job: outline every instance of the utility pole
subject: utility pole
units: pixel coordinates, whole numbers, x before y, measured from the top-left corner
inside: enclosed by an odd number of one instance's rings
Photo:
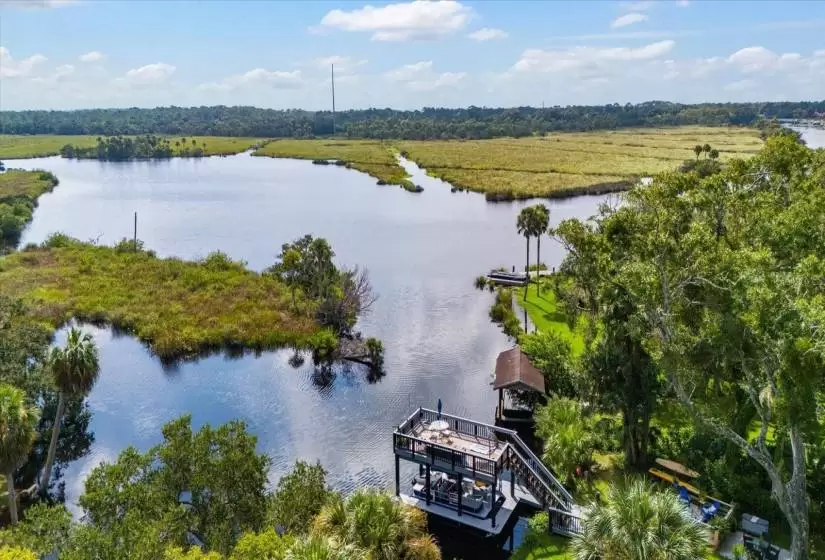
[[[331,82],[332,104],[332,129],[333,137],[335,134],[335,98],[334,75],[334,63],[331,66]]]
[[[133,244],[134,250],[136,253],[138,249],[137,242],[137,213],[135,210],[134,215],[134,223]]]

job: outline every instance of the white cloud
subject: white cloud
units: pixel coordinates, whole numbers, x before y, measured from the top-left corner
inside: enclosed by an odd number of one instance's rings
[[[546,51],[538,49],[526,49],[512,69],[521,72],[556,72],[580,68],[591,67],[606,63],[621,61],[648,60],[659,57],[672,50],[675,44],[673,40],[665,40],[637,48],[619,47],[610,48],[590,47],[576,47],[568,50]]]
[[[7,6],[9,7],[23,9],[42,9],[55,8],[67,6],[77,3],[77,0],[0,0],[0,8]]]
[[[432,61],[421,61],[416,63],[405,65],[401,67],[385,73],[385,76],[390,79],[397,81],[408,81],[413,79],[414,77],[423,73],[432,71]]]
[[[63,65],[59,66],[55,69],[55,77],[62,78],[68,76],[74,73],[75,69],[74,65],[68,64]]]
[[[679,0],[678,2],[678,6],[681,7],[689,7],[690,5],[690,0]]]
[[[80,56],[79,59],[81,62],[88,63],[98,62],[103,60],[106,56],[104,54],[98,51],[91,51]]]
[[[822,50],[818,50],[814,51],[813,55],[816,57],[825,57],[825,49],[820,49]]]
[[[770,71],[776,71],[785,68],[785,69],[800,65],[803,61],[802,55],[798,53],[784,53],[780,55],[771,50],[761,46],[754,46],[741,49],[730,55],[727,60],[731,65],[739,68],[743,73],[754,73]]]
[[[433,71],[433,65],[432,61],[420,61],[420,62],[403,66],[385,73],[384,77],[392,81],[404,83],[409,89],[417,91],[432,91],[444,87],[449,87],[458,85],[468,75],[464,72],[451,72],[437,73]]]
[[[54,87],[59,83],[64,82],[67,78],[75,73],[75,69],[74,65],[68,64],[64,64],[55,68],[52,74],[46,77],[38,77],[32,78],[32,82],[43,85]]]
[[[368,32],[375,41],[401,41],[439,38],[463,28],[472,15],[471,9],[454,0],[414,0],[413,2],[392,4],[376,7],[369,5],[350,11],[336,9],[329,12],[324,16],[320,24],[321,28],[336,29],[353,32]]]
[[[335,66],[336,77],[340,74],[351,74],[358,68],[367,64],[368,61],[364,59],[359,59],[357,60],[350,57],[337,55],[333,55],[316,59],[315,60],[315,65],[319,68],[323,68],[329,70],[331,65]]]
[[[646,21],[649,19],[647,15],[637,12],[633,12],[620,16],[611,22],[610,28],[619,28],[623,27],[637,23]]]
[[[291,72],[281,71],[270,71],[263,68],[255,68],[245,73],[228,77],[220,82],[203,84],[198,89],[210,91],[231,91],[243,88],[251,88],[263,86],[278,89],[292,89],[302,87],[301,70],[296,70]]]
[[[724,87],[724,91],[735,92],[741,92],[754,89],[758,86],[758,82],[754,80],[750,79],[745,79],[726,84]]]
[[[31,74],[35,67],[47,61],[46,57],[40,54],[36,54],[28,57],[18,62],[13,59],[9,50],[4,47],[0,47],[0,77],[11,78],[15,78],[27,76]]]
[[[117,83],[120,85],[130,85],[139,86],[160,84],[170,77],[176,70],[175,66],[160,62],[129,70],[122,78],[118,78]]]
[[[492,28],[482,28],[468,35],[469,38],[478,41],[485,41],[501,39],[508,37],[508,33],[500,29]]]

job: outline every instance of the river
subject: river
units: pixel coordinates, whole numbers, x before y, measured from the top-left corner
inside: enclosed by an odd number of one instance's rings
[[[242,418],[259,438],[259,449],[273,459],[270,480],[275,480],[298,459],[321,460],[334,486],[346,491],[360,485],[389,487],[392,480],[391,430],[417,406],[434,406],[441,397],[446,411],[484,421],[492,421],[496,399],[489,382],[497,354],[511,345],[488,317],[492,294],[473,289],[473,279],[496,265],[523,266],[525,242],[515,231],[516,214],[528,203],[487,203],[479,193],[451,193],[449,186],[406,163],[423,192],[415,195],[394,186],[377,186],[371,177],[335,166],[316,166],[306,161],[239,156],[145,162],[109,163],[48,158],[13,161],[13,167],[49,169],[60,178],[60,186],[42,198],[22,242],[40,242],[55,230],[108,244],[132,235],[133,213],[138,212],[138,237],[161,256],[197,258],[219,249],[259,270],[273,263],[282,243],[309,233],[329,239],[339,264],[367,266],[379,299],[358,327],[367,335],[382,338],[386,347],[386,377],[370,384],[361,370],[340,371],[331,379],[317,379],[309,361],[296,371],[287,362],[290,352],[268,352],[236,358],[218,355],[166,369],[137,340],[90,327],[100,347],[101,375],[89,398],[95,440],[90,453],[64,470],[67,503],[72,506],[82,492],[84,478],[100,461],[111,461],[129,444],[144,450],[159,442],[163,423],[189,412],[196,426]],[[548,203],[552,221],[593,215],[603,197],[585,197]],[[561,249],[547,238],[542,245],[542,259],[552,267],[562,259]]]
[[[42,197],[22,243],[41,242],[55,230],[108,244],[132,235],[134,211],[138,213],[138,237],[160,255],[196,259],[218,249],[260,271],[274,262],[282,243],[308,233],[329,239],[339,264],[367,266],[379,298],[370,314],[358,323],[365,335],[383,339],[386,349],[386,376],[371,384],[360,370],[340,370],[331,378],[317,378],[309,361],[297,370],[288,365],[289,351],[230,357],[222,354],[166,368],[136,340],[89,326],[100,348],[101,376],[88,398],[94,442],[89,454],[69,465],[63,473],[67,505],[75,511],[85,478],[100,461],[112,461],[129,444],[143,451],[160,441],[163,423],[189,412],[195,426],[241,418],[258,438],[259,450],[272,458],[270,481],[274,481],[298,459],[322,462],[332,485],[346,491],[362,485],[390,488],[393,465],[390,433],[417,406],[433,406],[440,397],[447,412],[492,422],[496,398],[489,385],[496,355],[511,344],[488,317],[492,294],[473,289],[473,278],[494,266],[523,266],[525,242],[515,231],[516,214],[530,202],[488,203],[481,194],[452,192],[447,184],[429,177],[409,161],[404,163],[424,192],[415,195],[393,186],[377,186],[371,177],[335,166],[316,166],[306,161],[239,156],[124,163],[68,160],[56,157],[13,161],[11,167],[48,169],[60,178],[60,186]],[[606,197],[546,201],[554,225],[564,218],[593,216]],[[541,259],[550,267],[558,265],[564,255],[555,241],[544,239]],[[810,129],[804,132],[810,146],[825,146],[825,131]]]

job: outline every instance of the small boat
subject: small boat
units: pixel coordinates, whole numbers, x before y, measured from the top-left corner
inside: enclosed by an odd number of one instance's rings
[[[488,485],[479,485],[473,480],[463,480],[460,489],[457,479],[453,478],[442,472],[434,471],[431,474],[431,482],[428,490],[424,479],[413,479],[413,493],[418,499],[426,500],[428,491],[429,490],[431,501],[439,505],[456,510],[458,509],[458,502],[459,490],[461,493],[462,512],[482,518],[489,517],[492,487]],[[499,490],[495,502],[498,507],[506,501],[504,496]]]
[[[512,272],[493,270],[487,276],[490,281],[502,285],[514,285],[519,286],[524,285],[527,281],[527,275],[522,272]]]

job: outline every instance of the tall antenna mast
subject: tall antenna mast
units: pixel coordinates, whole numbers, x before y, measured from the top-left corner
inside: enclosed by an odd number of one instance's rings
[[[333,137],[335,134],[335,98],[334,75],[334,63],[331,66],[331,81],[332,103],[332,129]]]

